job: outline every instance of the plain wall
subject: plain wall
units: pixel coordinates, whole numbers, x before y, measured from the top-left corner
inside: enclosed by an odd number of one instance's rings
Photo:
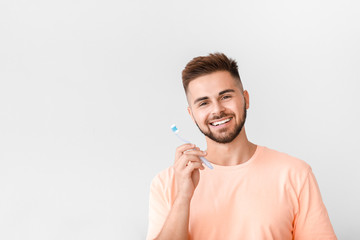
[[[176,147],[182,143],[170,133],[170,125],[176,123],[183,135],[204,148],[204,139],[186,112],[187,105],[181,82],[181,72],[188,61],[197,56],[220,51],[237,60],[244,86],[250,92],[250,107],[246,124],[249,140],[303,159],[311,165],[316,176],[333,225],[339,239],[357,239],[360,234],[360,222],[359,157],[358,153],[360,112],[359,107],[360,54],[359,1],[327,1],[323,0],[287,1],[189,1],[117,1],[113,0],[17,1],[3,0],[0,4],[0,239],[12,240],[19,239],[55,240],[88,239],[144,239],[147,230],[149,183],[157,173],[172,164]]]

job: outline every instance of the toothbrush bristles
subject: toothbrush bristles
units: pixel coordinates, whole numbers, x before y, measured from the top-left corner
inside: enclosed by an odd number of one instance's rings
[[[179,131],[175,124],[173,124],[172,126],[171,124],[171,129],[174,133],[178,133]]]

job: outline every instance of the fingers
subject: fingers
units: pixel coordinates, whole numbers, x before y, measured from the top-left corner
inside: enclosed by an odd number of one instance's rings
[[[192,155],[205,156],[207,153],[205,151],[201,151],[198,147],[195,146],[195,144],[183,144],[176,149],[175,160],[179,159],[182,155],[187,154],[187,155],[191,154]]]
[[[175,159],[179,159],[180,157],[183,153],[184,152],[188,150],[192,149],[196,147],[195,144],[187,143],[189,144],[184,144],[179,146],[178,148],[177,146],[175,157]]]
[[[202,163],[200,159],[200,157],[203,157],[207,155],[208,154],[204,151],[202,151],[197,147],[194,146],[196,145],[190,145],[186,144],[177,148],[177,154],[176,152],[177,157],[176,157],[174,165],[183,169],[187,165],[189,161],[194,162]]]
[[[183,152],[183,155],[196,155],[200,157],[201,156],[206,156],[207,154],[207,152],[205,151],[200,150],[197,146],[196,148]]]
[[[193,172],[196,169],[201,169],[201,170],[205,169],[203,165],[202,166],[202,162],[196,162],[190,161],[185,168],[185,171],[189,173]]]
[[[176,150],[176,156],[174,164],[175,175],[175,179],[177,183],[178,188],[178,192],[177,194],[186,196],[190,199],[199,181],[200,177],[199,170],[205,169],[199,157],[206,156],[207,153],[201,150],[193,144],[185,144],[180,146]]]

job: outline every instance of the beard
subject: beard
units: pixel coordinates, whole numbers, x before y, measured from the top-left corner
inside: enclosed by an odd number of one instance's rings
[[[206,136],[217,143],[224,144],[232,142],[240,133],[245,123],[247,111],[246,109],[246,105],[244,104],[243,114],[243,118],[240,119],[240,123],[236,125],[234,129],[233,130],[226,133],[229,130],[225,129],[221,130],[220,133],[225,133],[223,134],[214,134],[214,131],[213,133],[207,125],[206,131],[205,129],[201,129],[197,122],[195,121],[196,124],[200,131]],[[214,120],[224,118],[228,116],[233,118],[233,114],[227,114],[223,112],[218,116],[215,116],[210,120]]]

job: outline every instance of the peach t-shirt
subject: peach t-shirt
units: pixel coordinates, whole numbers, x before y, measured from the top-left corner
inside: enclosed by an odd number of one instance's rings
[[[322,201],[318,185],[309,165],[303,161],[283,153],[258,145],[255,153],[247,162],[234,166],[221,166],[213,164],[213,171],[207,168],[202,171],[199,183],[191,200],[189,226],[189,239],[201,240],[270,239],[294,239],[298,240],[321,239],[336,239],[327,211]],[[174,180],[174,171],[171,167],[159,173],[153,180],[150,191],[149,226],[147,239],[154,239],[160,231],[175,199],[176,187]]]

